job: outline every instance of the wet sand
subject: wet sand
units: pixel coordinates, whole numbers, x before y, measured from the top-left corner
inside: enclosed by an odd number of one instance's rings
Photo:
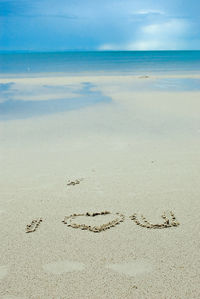
[[[32,86],[40,84],[79,86],[84,82],[93,83],[91,90],[109,98],[110,100],[56,113],[0,121],[0,195],[0,298],[43,298],[153,298],[200,298],[199,224],[200,166],[199,150],[200,144],[199,91],[174,91],[148,90],[143,82],[156,79],[115,76],[75,76],[77,77],[17,78],[0,79],[0,83],[19,82],[23,91],[23,86]],[[111,221],[114,214],[119,212],[125,215],[125,221],[100,233],[72,228],[63,223],[64,216],[75,213],[100,212],[107,210],[111,212],[106,221]],[[164,229],[150,229],[136,225],[128,216],[135,213],[142,214],[153,223],[162,223],[162,213],[171,209],[174,213],[181,225]],[[76,222],[91,225],[100,225],[105,221],[98,216],[91,219],[83,216]],[[43,220],[35,232],[26,234],[26,225],[40,216]],[[68,180],[84,179],[75,185],[67,185]],[[27,92],[24,101],[35,100],[32,93],[28,99]]]

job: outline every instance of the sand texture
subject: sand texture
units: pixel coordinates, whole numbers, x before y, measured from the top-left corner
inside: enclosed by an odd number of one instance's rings
[[[91,90],[109,98],[109,101],[101,102],[74,109],[24,118],[12,118],[0,121],[0,274],[0,298],[27,299],[70,299],[139,298],[162,299],[166,298],[195,299],[200,298],[200,225],[199,217],[200,205],[200,116],[200,91],[160,91],[143,89],[144,81],[153,82],[157,78],[140,78],[117,76],[77,76],[73,77],[14,78],[0,79],[1,83],[15,82],[22,89],[41,85],[70,85],[72,90],[85,82],[93,84]],[[154,225],[166,221],[160,216],[172,210],[179,225],[166,227],[163,229],[143,227],[129,217],[135,213],[140,221],[148,221]],[[86,229],[76,228],[62,222],[65,217],[75,214],[82,215],[65,219],[76,225],[85,225],[95,227],[111,222],[120,214],[124,215],[123,221],[107,229],[96,232]],[[26,233],[27,225],[42,218],[34,231]],[[38,101],[39,95],[30,93],[30,99],[27,91],[24,101]],[[98,213],[109,210],[110,214],[90,216],[85,213]],[[141,220],[141,214],[146,218]]]

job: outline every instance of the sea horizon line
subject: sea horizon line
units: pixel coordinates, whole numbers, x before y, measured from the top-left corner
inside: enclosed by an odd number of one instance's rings
[[[25,54],[44,53],[86,53],[105,53],[122,52],[129,53],[133,52],[137,53],[144,52],[200,52],[200,48],[199,50],[0,50],[0,54]]]

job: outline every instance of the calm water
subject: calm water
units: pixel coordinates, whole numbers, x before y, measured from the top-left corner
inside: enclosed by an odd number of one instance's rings
[[[80,109],[82,108],[100,103],[111,103],[111,98],[107,96],[102,94],[101,90],[92,90],[96,86],[88,82],[82,82],[81,86],[77,86],[63,85],[54,86],[48,85],[41,85],[43,86],[35,85],[33,89],[29,86],[30,90],[23,91],[18,84],[11,82],[7,83],[0,83],[0,120],[22,119],[38,116],[53,114],[65,111]],[[61,95],[57,96],[58,91]],[[70,96],[66,93],[71,93]]]
[[[39,116],[57,113],[64,111],[78,109],[100,103],[112,103],[112,98],[106,95],[96,86],[90,82],[84,82],[84,76],[81,84],[75,85],[44,85],[38,81],[37,84],[28,83],[24,85],[19,82],[12,82],[12,76],[20,77],[29,77],[42,75],[49,76],[60,74],[67,74],[72,75],[80,73],[88,73],[96,75],[102,73],[120,75],[132,74],[137,75],[148,75],[152,73],[163,73],[165,74],[195,72],[200,72],[200,51],[151,51],[147,52],[77,52],[55,53],[9,53],[0,54],[0,78],[9,77],[11,82],[6,83],[0,82],[0,119],[1,121]],[[126,87],[131,91],[146,91],[150,90],[169,91],[200,91],[200,79],[196,78],[158,78],[152,81],[151,76],[148,78],[134,81]]]
[[[0,53],[0,74],[17,73],[15,74],[24,73],[28,74],[39,73],[56,73],[54,72],[63,73],[90,72],[107,72],[115,74],[123,73],[132,74],[156,73],[157,72],[162,73],[171,72],[184,72],[191,71],[196,72],[200,71],[200,51],[126,51],[128,52],[114,51],[112,52],[105,51],[101,52],[74,52],[52,53]]]

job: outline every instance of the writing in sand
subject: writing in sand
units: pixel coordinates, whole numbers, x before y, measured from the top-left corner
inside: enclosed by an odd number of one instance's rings
[[[73,214],[64,217],[63,223],[69,227],[77,229],[86,230],[97,233],[104,231],[116,226],[125,221],[125,216],[121,213],[112,213],[108,211],[98,212],[90,213],[88,212],[80,214]],[[142,215],[138,215],[137,213],[132,214],[129,218],[141,227],[151,229],[161,229],[180,226],[173,212],[169,211],[170,212],[164,212],[161,216],[164,222],[160,223],[152,223],[148,221],[146,217]],[[106,214],[112,216],[112,219],[109,219],[109,221],[100,225],[92,225],[82,224],[75,221],[79,217],[85,218],[86,220],[90,217],[94,218],[95,217],[100,216],[105,218]],[[31,224],[26,226],[26,233],[35,232],[38,228],[42,222],[42,218],[39,218],[32,220]]]

